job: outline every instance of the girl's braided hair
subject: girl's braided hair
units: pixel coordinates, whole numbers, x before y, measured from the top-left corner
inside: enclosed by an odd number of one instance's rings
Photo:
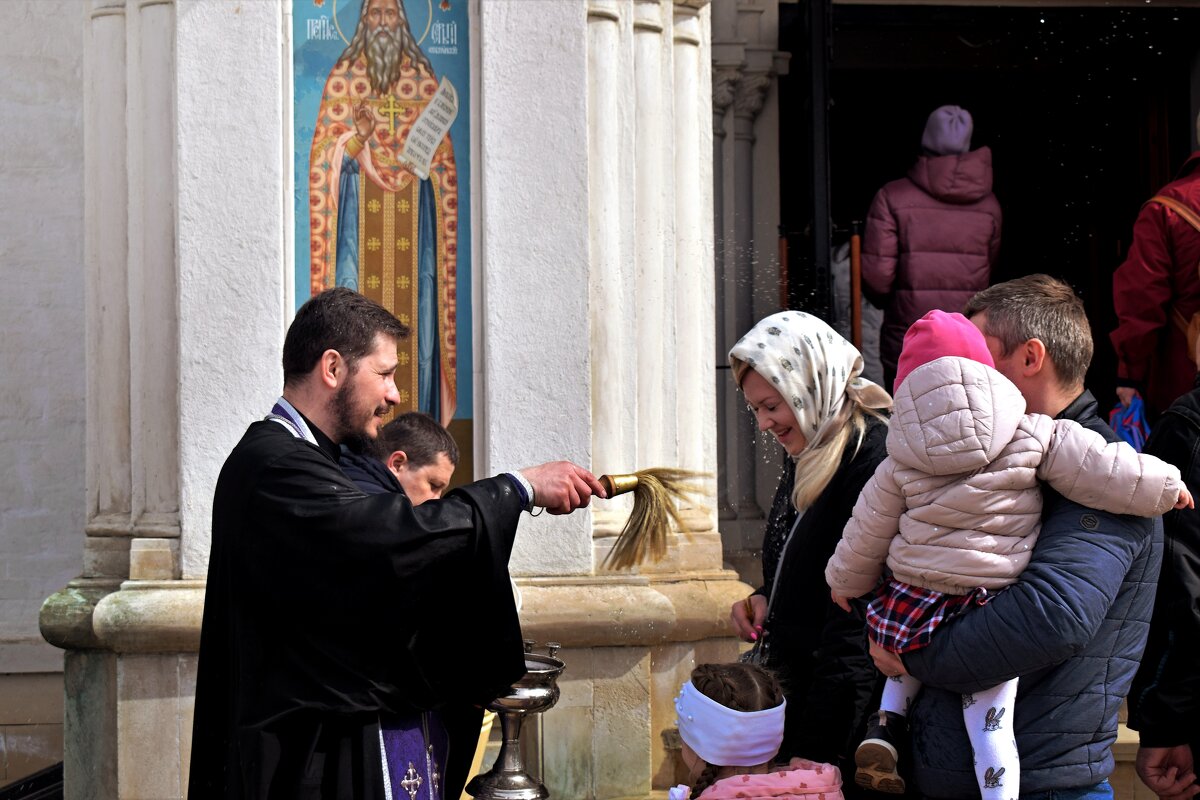
[[[698,691],[713,700],[736,711],[759,711],[779,706],[784,700],[783,691],[777,679],[769,672],[760,666],[754,664],[736,663],[706,664],[696,666],[691,675],[691,682]],[[723,765],[716,765],[705,762],[705,767],[691,788],[690,797],[696,799],[715,782],[718,771]]]

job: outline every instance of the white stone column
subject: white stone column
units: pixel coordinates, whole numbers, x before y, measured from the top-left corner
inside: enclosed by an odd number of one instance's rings
[[[674,316],[676,336],[674,359],[676,394],[674,416],[678,421],[674,452],[676,461],[681,467],[714,473],[716,447],[715,398],[710,381],[714,333],[713,237],[709,222],[712,218],[712,169],[708,154],[712,151],[708,24],[707,1],[674,6],[672,27],[673,91],[674,257]],[[716,478],[705,481],[706,496],[682,509],[683,536],[677,537],[678,559],[673,568],[709,568],[721,564],[721,543],[716,531],[714,501]]]
[[[284,335],[294,313],[291,288],[294,278],[287,223],[292,200],[291,170],[290,17],[284,14],[286,0],[258,0],[231,5],[220,0],[177,0],[175,14],[174,128],[176,176],[179,364],[179,495],[182,577],[204,578],[210,549],[212,492],[221,466],[251,421],[263,418],[282,389],[281,351]],[[218,64],[255,91],[231,91],[230,79],[212,68]]]
[[[479,107],[480,231],[483,241],[479,281],[474,299],[487,373],[475,401],[483,417],[483,474],[564,458],[590,465],[592,444],[589,287],[588,32],[586,4],[555,2],[480,3]],[[511,565],[516,575],[586,575],[592,573],[591,511],[564,517],[541,516],[522,522]]]
[[[636,278],[637,387],[635,412],[638,420],[637,467],[661,465],[674,456],[674,423],[675,381],[671,379],[670,356],[674,354],[674,329],[666,256],[668,202],[674,199],[667,186],[671,163],[663,132],[669,127],[665,104],[672,97],[670,75],[664,69],[664,60],[671,52],[664,45],[663,9],[660,0],[633,0],[634,104],[635,221],[634,226]]]
[[[730,347],[753,325],[755,318],[753,299],[754,273],[758,258],[754,234],[754,185],[753,176],[754,118],[761,107],[768,80],[767,75],[743,71],[736,86],[733,104],[733,258],[726,271],[726,322]],[[737,475],[737,493],[733,500],[738,517],[744,519],[757,519],[763,516],[756,497],[756,478],[758,463],[754,422],[737,392],[732,394],[735,416],[726,422],[734,435],[726,440]]]
[[[117,657],[100,649],[91,618],[95,604],[115,590],[128,573],[133,504],[131,453],[128,240],[128,195],[126,108],[127,24],[125,0],[91,0],[84,24],[84,237],[86,360],[86,519],[82,575],[45,603],[41,616],[42,633],[55,645],[71,649],[64,657],[64,786],[67,797],[117,797],[117,723],[113,698]]]
[[[588,200],[592,223],[589,227],[590,263],[590,352],[592,376],[593,467],[597,474],[625,472],[637,463],[637,416],[626,412],[637,383],[637,331],[627,311],[634,307],[633,238],[630,234],[634,212],[626,191],[633,179],[633,160],[613,158],[609,154],[632,150],[633,132],[625,102],[633,86],[633,70],[623,46],[630,26],[629,14],[623,14],[621,0],[593,0],[588,7]],[[597,504],[593,512],[594,559],[597,564],[606,556],[630,511],[628,498]]]
[[[179,368],[175,227],[174,5],[168,0],[139,0],[128,4],[130,40],[138,46],[130,51],[127,116],[129,151],[129,241],[131,396],[134,537],[130,557],[130,577],[135,580],[168,580],[179,577]]]
[[[589,337],[592,463],[595,471],[623,471],[674,463],[713,471],[715,450],[709,356],[712,350],[711,194],[708,12],[703,2],[669,3],[651,0],[588,0],[581,18],[578,5],[554,2],[481,4],[483,141],[486,196],[500,190],[504,207],[494,219],[485,195],[487,308],[496,307],[497,280],[509,285],[554,273],[556,300],[572,304],[577,263],[587,265]],[[737,650],[726,623],[730,604],[749,590],[721,567],[720,539],[713,528],[711,504],[685,512],[686,535],[671,531],[669,557],[628,574],[603,571],[600,566],[629,510],[628,498],[593,503],[594,560],[585,574],[565,571],[561,550],[573,547],[573,518],[535,520],[556,533],[541,540],[541,528],[523,522],[518,544],[523,632],[532,639],[561,641],[568,671],[560,682],[563,698],[544,718],[540,745],[552,797],[643,798],[672,784],[674,763],[661,738],[674,719],[671,699],[694,662],[731,659]],[[547,274],[535,260],[508,266],[509,231],[528,228],[533,219],[548,241],[564,240],[556,271]],[[516,339],[547,364],[571,363],[575,343],[526,336],[520,324],[496,328],[499,318],[487,312],[484,336],[506,347]],[[586,35],[586,107],[558,97],[558,83],[520,91],[539,75],[554,74],[566,85],[578,79],[578,28]],[[564,389],[555,388],[524,442],[572,442],[557,429],[569,416],[554,406]],[[545,210],[501,175],[524,158],[522,187],[541,187],[544,165],[553,164],[556,207]],[[577,168],[586,169],[587,258],[576,263]],[[487,355],[489,393],[504,385],[511,370],[495,349]],[[538,118],[538,151],[526,155],[524,138],[494,133],[520,130],[527,119]],[[521,415],[504,405],[505,421],[488,425],[490,437],[499,424],[522,425]],[[503,37],[521,31],[520,52],[509,53]],[[523,313],[555,320],[559,312],[529,311],[530,299],[522,299]],[[538,52],[538,69],[522,74],[530,49]],[[586,164],[577,164],[576,138],[587,143]],[[557,27],[555,44],[541,43],[538,32]],[[564,367],[561,374],[573,391],[584,384]],[[577,136],[575,114],[583,112],[586,136]],[[548,115],[541,105],[543,96],[556,111]],[[492,58],[505,69],[488,74]]]
[[[776,135],[771,129],[776,117],[762,118],[777,72],[785,62],[776,51],[777,0],[714,0],[713,19],[714,146],[717,248],[717,361],[718,427],[721,477],[719,497],[726,559],[748,577],[756,580],[760,565],[755,554],[761,541],[763,512],[771,502],[777,477],[777,446],[757,435],[755,423],[724,366],[729,348],[762,316],[777,309],[780,301],[777,250],[778,211]]]
[[[708,156],[712,149],[711,115],[708,65],[701,57],[707,30],[707,9],[678,5],[674,12],[673,41],[674,67],[674,130],[676,322],[677,330],[676,354],[678,438],[678,461],[684,468],[703,469],[710,466],[715,447],[715,411],[708,385],[714,338],[712,322],[714,315],[713,240],[705,220],[712,218],[711,205],[712,163]]]
[[[85,31],[85,79],[84,130],[86,159],[84,185],[85,200],[86,386],[87,536],[84,547],[84,579],[118,580],[127,576],[132,504],[130,452],[129,311],[127,263],[127,188],[125,111],[126,99],[126,24],[124,0],[93,0]]]
[[[731,326],[727,321],[732,315],[733,293],[728,278],[725,209],[726,114],[733,101],[735,86],[740,76],[741,63],[739,54],[720,60],[714,54],[712,79],[713,167],[714,274],[716,291],[715,310],[715,351],[714,355],[718,428],[717,446],[718,482],[717,498],[719,518],[723,520],[737,518],[734,502],[738,495],[739,470],[735,469],[730,454],[738,452],[739,443],[737,427],[726,422],[738,418],[737,394],[727,367],[727,355],[731,345]],[[749,435],[745,429],[741,431],[742,438]]]

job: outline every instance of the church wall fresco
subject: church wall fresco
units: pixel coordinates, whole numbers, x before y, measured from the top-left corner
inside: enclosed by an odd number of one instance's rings
[[[296,0],[293,13],[293,149],[295,177],[295,297],[297,307],[315,293],[334,286],[348,286],[383,304],[411,328],[412,335],[401,344],[396,381],[402,399],[397,411],[422,410],[450,428],[467,459],[458,477],[471,479],[472,385],[470,239],[470,60],[467,0]]]

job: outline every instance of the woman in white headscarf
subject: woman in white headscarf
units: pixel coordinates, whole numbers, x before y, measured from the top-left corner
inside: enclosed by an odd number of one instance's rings
[[[733,347],[729,355],[733,375],[761,431],[773,435],[788,456],[769,517],[763,544],[763,587],[732,607],[731,622],[736,635],[755,644],[754,658],[779,674],[788,700],[784,741],[777,760],[795,757],[836,764],[853,773],[853,751],[881,677],[869,657],[862,618],[844,613],[830,600],[823,573],[861,490],[885,456],[886,414],[892,400],[883,388],[861,377],[863,362],[860,352],[817,317],[801,312],[783,311],[764,318]],[[847,786],[847,797],[854,797],[854,787]]]

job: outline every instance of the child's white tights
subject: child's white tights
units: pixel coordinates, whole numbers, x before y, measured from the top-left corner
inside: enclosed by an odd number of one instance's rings
[[[1015,678],[997,686],[962,697],[964,723],[974,752],[975,771],[983,800],[1007,800],[1018,797],[1020,788],[1020,761],[1012,728],[1012,720],[1018,682]],[[887,678],[881,701],[881,710],[906,716],[913,700],[921,687],[920,681],[910,675]]]

